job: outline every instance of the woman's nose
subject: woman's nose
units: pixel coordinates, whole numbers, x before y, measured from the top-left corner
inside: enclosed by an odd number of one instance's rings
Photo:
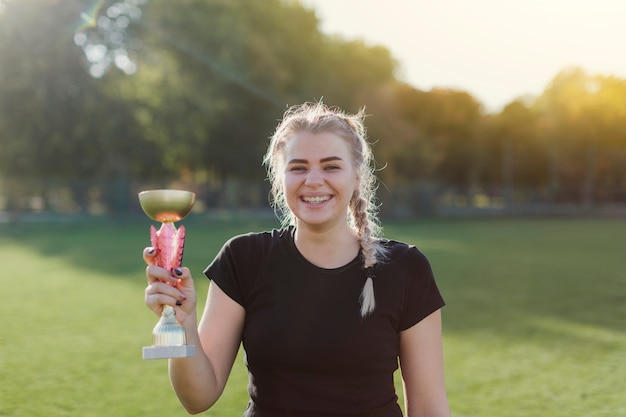
[[[305,183],[307,185],[317,185],[322,183],[323,179],[322,175],[320,171],[316,169],[310,169],[306,176]]]

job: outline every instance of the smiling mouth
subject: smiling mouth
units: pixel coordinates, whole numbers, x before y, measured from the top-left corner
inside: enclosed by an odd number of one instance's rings
[[[327,201],[332,197],[328,196],[318,196],[310,197],[303,196],[302,199],[305,202],[315,204],[320,204]]]

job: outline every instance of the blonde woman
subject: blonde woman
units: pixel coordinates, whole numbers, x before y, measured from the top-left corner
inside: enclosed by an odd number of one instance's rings
[[[170,380],[179,399],[189,413],[199,413],[211,407],[222,394],[241,342],[244,346],[249,376],[250,401],[244,417],[316,417],[335,416],[402,417],[392,376],[400,363],[405,399],[405,409],[407,416],[450,416],[444,382],[440,308],[444,305],[426,257],[414,246],[382,238],[376,215],[372,154],[364,132],[363,113],[352,115],[320,103],[309,103],[288,109],[273,135],[264,160],[272,186],[273,203],[283,222],[281,229],[237,236],[227,242],[204,272],[211,282],[204,312],[197,325],[195,290],[189,269],[181,268],[171,272],[150,264],[154,253],[148,247],[144,252],[147,267],[146,305],[159,316],[163,304],[175,306],[177,320],[185,328],[188,343],[202,347],[193,358],[169,359]]]

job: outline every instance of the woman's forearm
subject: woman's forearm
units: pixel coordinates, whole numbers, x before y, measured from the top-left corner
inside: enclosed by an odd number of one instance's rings
[[[203,350],[197,330],[191,332],[187,332],[187,343],[191,345],[195,345],[196,352],[194,357],[188,358],[174,358],[169,360],[169,374],[171,383],[181,403],[189,413],[196,414],[204,411],[211,407],[217,400],[223,391],[224,386],[218,382],[215,371],[210,361]]]
[[[196,317],[192,314],[184,322],[183,326],[186,330],[187,342],[196,346],[196,355],[192,358],[169,359],[170,379],[179,400],[188,412],[194,414],[204,411],[212,406],[222,394],[240,346],[245,318],[245,309],[230,298],[216,285],[211,284],[202,318],[196,329]]]

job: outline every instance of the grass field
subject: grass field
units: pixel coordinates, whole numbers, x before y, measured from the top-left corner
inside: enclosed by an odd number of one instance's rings
[[[573,417],[626,416],[626,219],[478,219],[470,220],[440,220],[386,224],[386,236],[416,244],[429,257],[448,305],[444,308],[444,338],[448,395],[454,417]],[[140,252],[148,242],[148,219],[140,218],[131,222],[0,225],[0,256],[3,268],[0,280],[2,285],[0,355],[0,416],[186,416],[171,390],[166,372],[166,361],[142,361],[140,347],[151,344],[150,332],[157,319],[143,304],[144,270]],[[204,296],[208,284],[200,272],[227,238],[242,231],[267,229],[276,225],[271,221],[214,220],[192,217],[185,221],[188,231],[184,264],[192,269],[200,295]],[[224,396],[205,416],[240,417],[247,402],[245,368],[239,358]]]

